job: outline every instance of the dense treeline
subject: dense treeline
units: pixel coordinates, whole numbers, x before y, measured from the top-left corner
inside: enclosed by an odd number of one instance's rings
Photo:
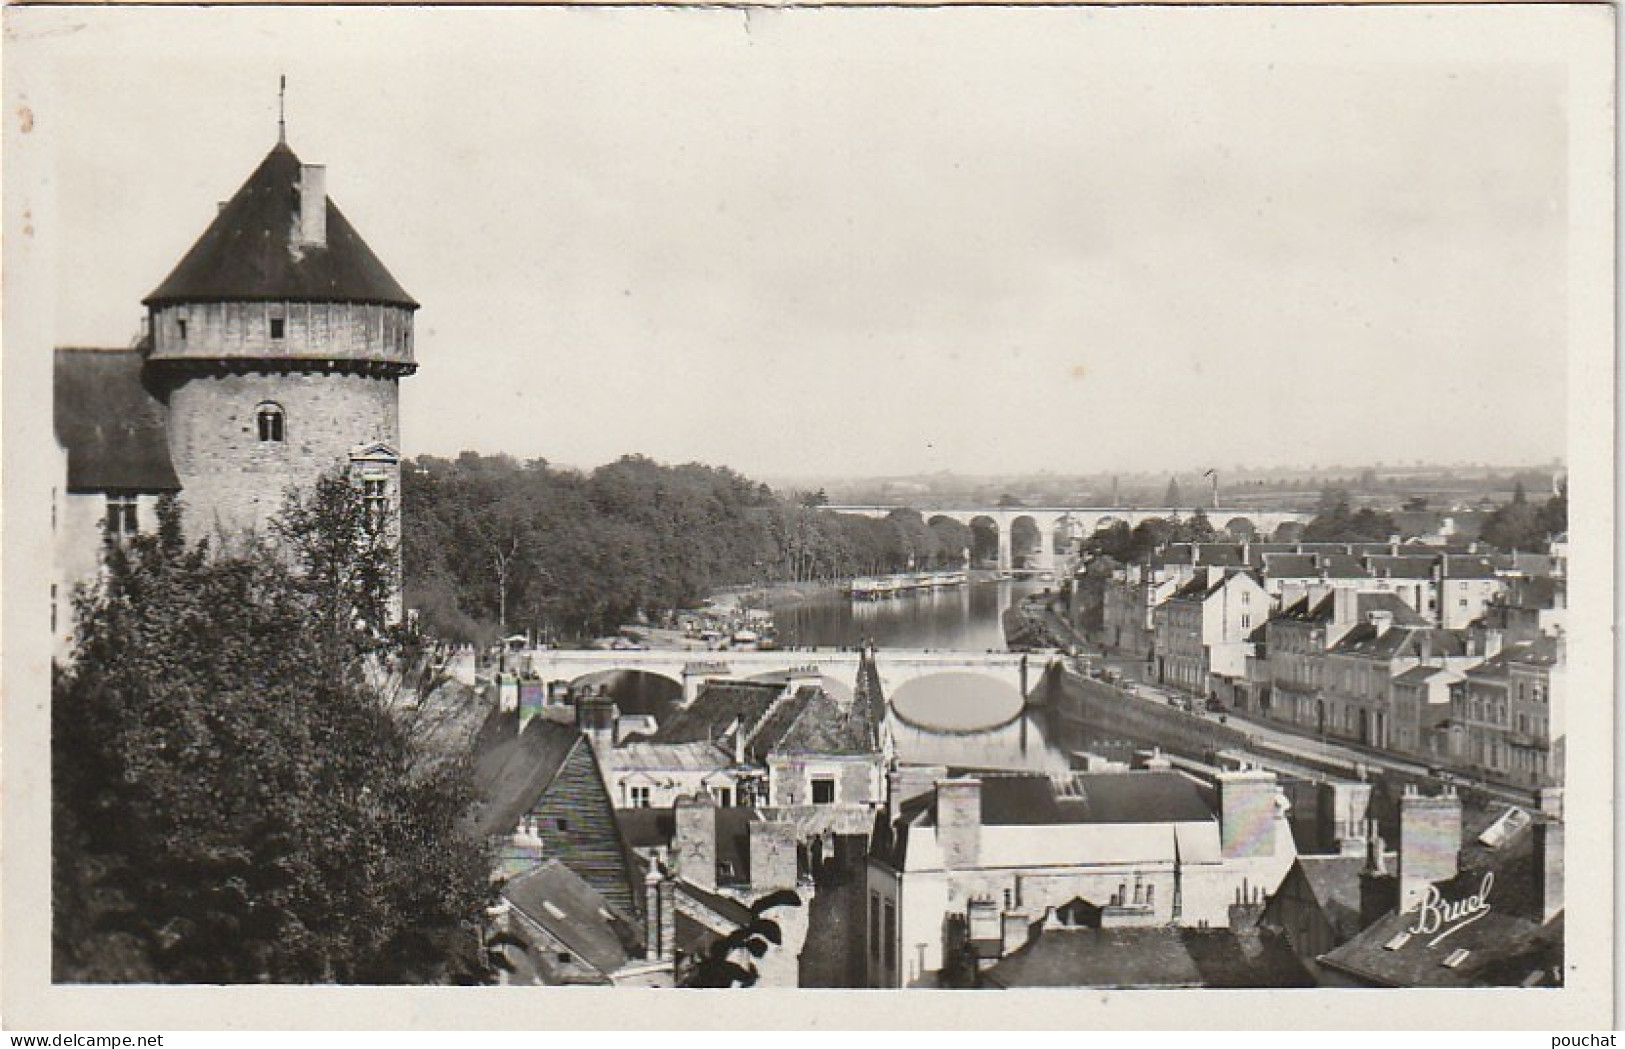
[[[286,509],[277,528],[281,557],[259,546],[233,554],[186,544],[172,500],[161,507],[161,531],[109,546],[103,583],[78,599],[75,659],[52,680],[53,975],[60,982],[299,983],[483,982],[492,976],[473,930],[490,898],[486,848],[460,829],[474,788],[465,761],[433,753],[401,714],[401,695],[382,686],[408,653],[386,628],[394,555],[353,485],[335,476]]]
[[[1528,500],[1525,487],[1520,481],[1516,486],[1512,501],[1491,513],[1482,526],[1481,537],[1487,542],[1505,551],[1544,552],[1549,548],[1551,537],[1568,532],[1567,484],[1538,506]]]
[[[426,627],[449,640],[485,640],[501,629],[571,640],[607,632],[634,616],[693,606],[718,587],[779,581],[832,581],[865,573],[959,565],[973,542],[970,528],[952,521],[925,522],[917,512],[901,511],[884,520],[842,515],[822,509],[817,496],[788,500],[730,470],[694,464],[669,466],[631,455],[587,473],[531,462],[465,452],[454,460],[425,456],[408,464],[403,481],[406,604],[418,610]]]
[[[1220,537],[1203,511],[1198,509],[1188,518],[1175,519],[1149,518],[1132,527],[1120,521],[1096,532],[1084,542],[1085,556],[1105,556],[1121,563],[1137,562],[1173,543],[1210,542],[1218,541]]]

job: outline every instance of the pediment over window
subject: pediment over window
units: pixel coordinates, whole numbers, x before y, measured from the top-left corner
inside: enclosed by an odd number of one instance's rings
[[[399,464],[400,458],[399,452],[391,446],[384,442],[374,442],[353,448],[348,456],[352,463],[366,463],[395,466]]]

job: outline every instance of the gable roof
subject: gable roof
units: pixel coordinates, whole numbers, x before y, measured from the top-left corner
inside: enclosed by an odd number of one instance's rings
[[[983,826],[1007,826],[1073,824],[1153,824],[1213,820],[1213,811],[1192,782],[1180,773],[1156,771],[1080,773],[1057,777],[1033,774],[985,774],[981,776],[981,821]],[[921,825],[935,825],[935,811],[931,811]]]
[[[1377,628],[1369,623],[1361,623],[1344,635],[1330,650],[1335,654],[1377,659],[1392,659],[1416,654],[1425,639],[1429,644],[1433,656],[1466,656],[1468,643],[1462,632],[1451,630],[1393,626],[1379,634]]]
[[[403,290],[329,197],[326,202],[326,243],[317,247],[294,243],[300,207],[301,161],[285,143],[277,143],[167,277],[143,302],[152,307],[182,302],[219,301],[289,301],[374,303],[416,309],[418,304]]]
[[[527,813],[536,813],[540,825],[532,828],[540,840],[541,855],[561,860],[606,899],[627,914],[638,914],[642,900],[640,883],[636,880],[631,852],[617,824],[614,808],[593,750],[576,728],[534,716],[518,733],[516,713],[498,711],[483,726],[476,741],[475,784],[481,798],[472,812],[476,833],[486,837],[512,836]],[[528,867],[534,855],[519,859]]]
[[[1262,559],[1265,576],[1273,578],[1300,578],[1311,577],[1318,578],[1319,572],[1316,556],[1312,554],[1264,552]]]
[[[985,982],[996,987],[1178,988],[1183,987],[1264,988],[1313,986],[1313,981],[1283,939],[1272,932],[1157,928],[1043,928],[1028,943],[999,961],[982,975]]]
[[[1436,559],[1430,556],[1374,555],[1367,558],[1367,564],[1373,576],[1379,578],[1430,580],[1433,575]]]
[[[143,381],[144,358],[141,349],[71,348],[56,348],[53,361],[53,425],[56,439],[67,452],[67,491],[72,492],[128,491],[137,492],[174,492],[181,488],[170,457],[166,407]]]
[[[1338,942],[1345,942],[1359,933],[1361,898],[1360,876],[1368,860],[1362,855],[1299,855],[1295,862],[1299,874],[1327,920],[1337,934]],[[1385,851],[1384,858],[1388,870],[1397,870],[1398,852]]]
[[[855,702],[844,711],[827,692],[815,686],[801,688],[794,700],[795,716],[778,740],[769,744],[773,752],[829,755],[874,753],[877,749],[868,722]]]
[[[1542,636],[1531,640],[1519,642],[1504,648],[1494,656],[1466,671],[1469,677],[1505,676],[1513,664],[1541,669],[1557,664],[1558,649],[1556,639],[1548,636]]]
[[[511,833],[555,779],[576,747],[586,745],[580,732],[573,727],[538,717],[532,717],[520,733],[517,713],[497,711],[487,721],[476,738],[475,785],[483,801],[476,808],[476,832],[486,836]]]
[[[1498,574],[1491,558],[1473,555],[1448,555],[1443,558],[1442,574],[1444,578],[1461,580],[1472,579],[1495,579]]]
[[[661,725],[650,741],[658,743],[711,742],[721,737],[737,720],[741,731],[750,733],[784,691],[779,685],[749,682],[726,681],[709,683],[703,687],[694,702]]]
[[[529,919],[555,937],[588,965],[606,976],[620,969],[636,957],[644,936],[634,920],[616,908],[565,864],[557,860],[547,860],[536,867],[509,880],[503,888],[502,895]]]

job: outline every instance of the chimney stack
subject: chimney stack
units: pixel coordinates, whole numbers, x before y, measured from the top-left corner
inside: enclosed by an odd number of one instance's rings
[[[1350,587],[1334,587],[1332,592],[1333,604],[1333,617],[1326,636],[1326,645],[1329,649],[1333,645],[1356,624],[1358,616],[1358,593]]]
[[[936,785],[937,837],[945,868],[949,870],[974,868],[978,866],[981,822],[981,781],[975,778],[940,780]]]
[[[1386,844],[1380,835],[1376,820],[1369,820],[1367,824],[1366,838],[1367,842],[1365,872],[1379,876],[1387,875],[1385,856]]]
[[[651,869],[645,880],[645,960],[654,961],[661,959],[663,945],[661,941],[661,909],[662,903],[660,887],[664,879],[656,870]]]
[[[325,247],[327,238],[326,220],[327,212],[327,196],[325,186],[325,165],[301,165],[299,188],[299,213],[298,242],[303,247]]]
[[[716,888],[717,840],[716,823],[716,812],[709,794],[702,792],[695,795],[685,795],[677,799],[674,808],[674,851],[677,872],[686,880],[702,889],[711,890]]]
[[[1543,925],[1564,910],[1564,822],[1559,818],[1540,817],[1534,825],[1534,840],[1536,893],[1540,908],[1540,920]]]
[[[1406,786],[1400,801],[1400,841],[1399,845],[1400,911],[1408,911],[1419,903],[1430,885],[1455,877],[1459,872],[1459,854],[1462,837],[1462,810],[1460,798],[1451,787],[1436,796],[1424,795],[1412,784]]]
[[[1251,768],[1217,774],[1222,852],[1225,858],[1246,858],[1267,857],[1275,854],[1278,782],[1274,772]]]
[[[1399,901],[1399,879],[1386,869],[1385,844],[1378,831],[1376,821],[1368,821],[1366,836],[1368,840],[1367,862],[1359,877],[1360,898],[1359,902],[1360,928],[1368,928],[1396,909]]]
[[[797,879],[797,850],[793,824],[777,821],[753,821],[748,824],[749,874],[751,892],[760,894],[772,890],[795,887]]]

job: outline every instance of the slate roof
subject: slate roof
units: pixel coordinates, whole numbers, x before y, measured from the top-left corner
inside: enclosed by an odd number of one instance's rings
[[[843,710],[830,695],[820,688],[812,686],[800,689],[794,701],[795,716],[778,740],[770,743],[772,752],[831,755],[874,753],[877,749],[870,724],[857,703]]]
[[[1460,556],[1448,555],[1443,558],[1443,576],[1447,579],[1492,579],[1497,577],[1495,566],[1490,558],[1477,556]]]
[[[1375,626],[1363,622],[1349,631],[1329,650],[1334,653],[1386,660],[1418,653],[1424,638],[1430,640],[1432,656],[1465,656],[1467,652],[1467,640],[1461,632],[1444,629],[1392,627],[1379,635]]]
[[[181,488],[170,458],[166,406],[143,381],[143,354],[141,349],[71,348],[56,348],[53,363],[53,423],[56,439],[67,452],[67,491],[72,492],[174,492]]]
[[[591,747],[577,729],[539,717],[530,718],[522,733],[517,731],[517,714],[495,712],[476,736],[474,779],[480,798],[472,813],[476,833],[488,838],[513,836],[525,814],[535,812],[539,818],[540,856],[559,859],[624,914],[638,914],[642,900],[641,886],[633,877],[633,858],[617,825],[614,808]],[[528,866],[532,856],[517,861]]]
[[[293,243],[298,222],[301,161],[285,143],[278,143],[219,213],[175,268],[143,302],[153,307],[180,302],[227,301],[289,301],[375,303],[415,309],[418,305],[398,284],[329,197],[327,204],[325,245],[308,247]]]
[[[1227,930],[1160,928],[1052,928],[1040,930],[1026,945],[999,961],[982,975],[984,983],[996,987],[1176,988],[1181,987],[1244,988],[1312,986],[1313,982],[1282,937],[1269,932],[1234,933]]]
[[[557,860],[547,860],[538,866],[509,880],[503,888],[502,895],[519,911],[559,940],[584,962],[607,977],[639,956],[643,935],[636,922],[611,904],[565,864]]]
[[[1379,985],[1398,987],[1450,987],[1491,985],[1499,980],[1517,984],[1525,974],[1562,963],[1561,929],[1549,930],[1534,922],[1494,910],[1496,895],[1493,887],[1490,894],[1492,909],[1480,919],[1464,926],[1437,945],[1428,936],[1414,935],[1392,951],[1385,946],[1414,925],[1415,912],[1392,913],[1319,959],[1322,963]],[[1442,964],[1456,950],[1468,951],[1466,958],[1457,968]],[[1445,899],[1459,899],[1459,894],[1446,888]],[[1504,975],[1510,971],[1518,974],[1510,980]],[[1468,893],[1479,891],[1476,884]]]
[[[1429,556],[1404,556],[1379,555],[1366,558],[1373,577],[1384,578],[1428,580],[1432,578],[1436,559]]]
[[[1413,913],[1389,915],[1321,959],[1324,964],[1355,974],[1368,982],[1396,986],[1456,986],[1519,985],[1532,973],[1562,965],[1562,914],[1542,926],[1533,833],[1521,833],[1496,850],[1479,843],[1479,834],[1499,817],[1506,806],[1493,806],[1464,821],[1459,874],[1438,886],[1445,900],[1458,900],[1480,891],[1486,872],[1495,875],[1489,898],[1491,912],[1431,948],[1427,937],[1414,937],[1396,951],[1384,946],[1413,923]],[[1457,948],[1469,950],[1468,960],[1453,970],[1440,963]]]
[[[1076,773],[1060,777],[1030,774],[985,774],[981,776],[981,821],[984,826],[1012,826],[1087,823],[1154,824],[1212,820],[1213,811],[1191,781],[1177,772]],[[934,809],[927,813],[922,825],[935,825]]]
[[[1366,865],[1365,856],[1317,855],[1300,855],[1296,861],[1305,883],[1342,943],[1359,934],[1361,898],[1360,875]],[[1386,870],[1397,870],[1398,852],[1388,851],[1384,855]]]
[[[1504,648],[1494,656],[1465,672],[1470,676],[1505,676],[1511,664],[1535,667],[1549,667],[1557,663],[1557,649],[1556,638],[1544,637],[1517,643]]]
[[[1443,667],[1421,664],[1407,669],[1393,679],[1395,684],[1414,685],[1420,685],[1425,684],[1436,676],[1441,675],[1459,678],[1458,674]]]
[[[475,786],[483,800],[477,811],[477,832],[485,836],[511,833],[557,776],[575,747],[587,745],[576,728],[537,717],[528,721],[522,734],[517,731],[517,714],[498,712],[487,721],[476,738]]]
[[[617,770],[706,771],[725,769],[732,765],[731,755],[713,744],[705,742],[667,744],[640,742],[629,742],[613,748],[606,757],[610,767]]]
[[[1321,560],[1321,565],[1327,578],[1368,578],[1370,573],[1360,558],[1354,555],[1332,553],[1324,556]]]
[[[760,721],[783,691],[778,685],[729,681],[707,683],[694,702],[663,724],[649,741],[659,743],[713,741],[723,735],[737,719],[747,733]]]
[[[1263,557],[1263,570],[1266,576],[1273,578],[1298,578],[1313,577],[1318,578],[1319,570],[1316,557],[1311,554],[1285,553],[1266,553]]]

